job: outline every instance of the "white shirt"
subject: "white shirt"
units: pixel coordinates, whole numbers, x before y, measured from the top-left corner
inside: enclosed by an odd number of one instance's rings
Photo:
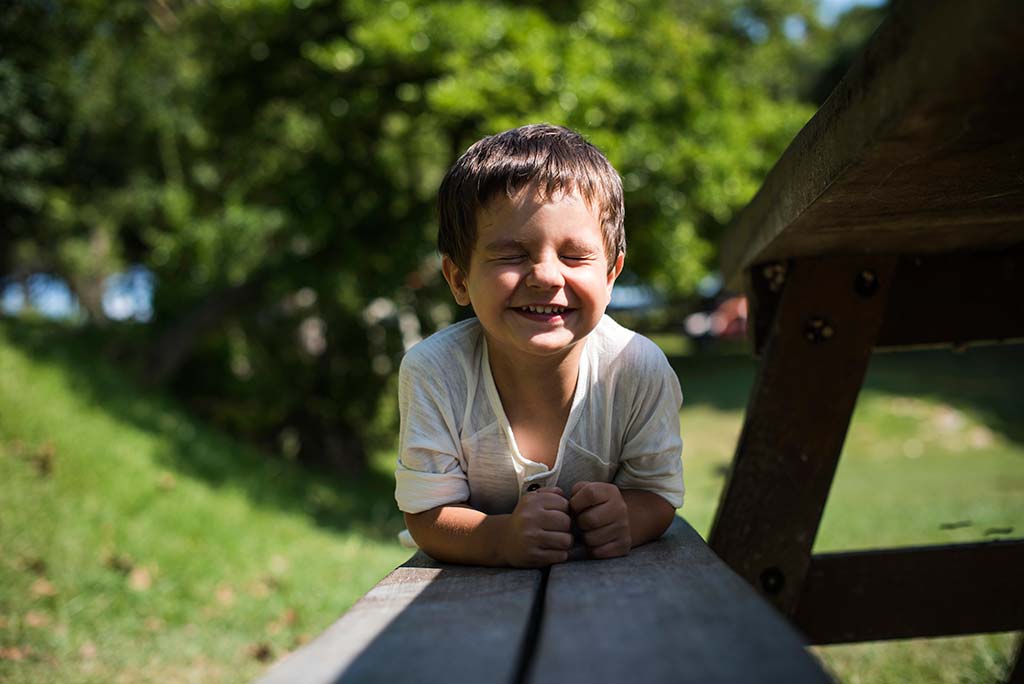
[[[396,479],[396,500],[401,511],[415,514],[442,505],[463,503],[489,514],[512,512],[521,495],[539,486],[559,486],[567,495],[577,481],[609,481],[624,489],[644,489],[659,494],[678,509],[684,496],[678,411],[683,400],[678,380],[662,352],[654,343],[605,316],[585,341],[572,405],[559,445],[553,469],[521,455],[492,377],[483,329],[475,318],[445,328],[412,348],[404,357],[399,374],[400,440]]]

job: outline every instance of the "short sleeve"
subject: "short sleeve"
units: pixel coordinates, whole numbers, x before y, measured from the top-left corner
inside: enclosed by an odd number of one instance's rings
[[[637,384],[632,393],[634,406],[627,407],[630,417],[626,430],[619,468],[613,482],[622,489],[639,489],[653,492],[660,495],[676,508],[682,507],[684,495],[681,454],[682,448],[679,419],[682,395],[677,377],[661,351],[653,343],[649,343],[637,373],[631,375]]]
[[[400,420],[399,452],[396,470],[396,499],[399,509],[407,513],[419,513],[442,505],[467,502],[470,493],[459,446],[459,430],[450,390],[444,381],[443,374],[431,368],[420,355],[410,353],[403,360],[399,374],[399,398]]]

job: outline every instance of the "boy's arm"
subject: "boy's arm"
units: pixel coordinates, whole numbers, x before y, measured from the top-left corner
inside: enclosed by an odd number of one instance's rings
[[[633,548],[640,546],[661,537],[671,524],[675,517],[675,509],[665,498],[653,492],[635,489],[620,490],[629,511],[629,521]]]
[[[523,496],[513,513],[504,515],[488,515],[464,505],[444,505],[415,514],[405,513],[405,519],[411,535],[424,552],[442,562],[491,566],[542,567],[565,561],[572,543],[568,510],[569,504],[559,488],[544,488]]]
[[[612,483],[592,482],[579,482],[573,487],[570,506],[575,515],[590,554],[593,558],[607,558],[627,555],[631,549],[659,538],[670,525],[675,514],[675,508],[661,496],[653,492],[635,489],[621,489]]]

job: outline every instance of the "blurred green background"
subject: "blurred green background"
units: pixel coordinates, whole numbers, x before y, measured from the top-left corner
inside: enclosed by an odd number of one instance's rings
[[[484,135],[528,122],[547,121],[578,128],[605,152],[625,180],[629,248],[623,285],[641,286],[658,308],[621,311],[622,318],[654,332],[679,369],[687,402],[682,415],[689,493],[684,513],[703,534],[708,529],[755,368],[744,347],[697,346],[680,334],[683,317],[703,305],[721,231],[832,88],[886,11],[885,4],[803,0],[493,2],[260,0],[12,0],[0,13],[0,677],[13,682],[243,681],[316,634],[407,555],[394,540],[402,524],[391,497],[395,426],[394,374],[404,349],[456,318],[434,251],[434,195],[443,172],[469,144]],[[872,367],[818,542],[818,549],[1005,537],[1024,526],[1021,353],[1006,349],[885,356]],[[1013,638],[999,636],[820,649],[843,681],[993,681],[1007,668]]]

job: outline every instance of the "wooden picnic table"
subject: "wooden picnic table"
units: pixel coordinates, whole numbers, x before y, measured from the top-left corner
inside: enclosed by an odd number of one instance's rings
[[[721,246],[726,281],[749,296],[754,347],[762,358],[735,457],[709,539],[712,550],[791,619],[816,644],[1024,629],[1024,541],[1012,540],[936,547],[812,555],[812,546],[872,349],[1024,340],[1024,2],[914,1],[897,3],[842,82],[786,150],[758,192],[730,228]],[[1024,681],[1019,656],[1012,681]]]
[[[804,648],[803,638],[767,603],[712,553],[697,533],[680,517],[662,539],[634,550],[629,556],[610,560],[569,562],[543,570],[496,569],[439,564],[420,552],[388,576],[322,635],[272,668],[259,684],[335,684],[363,682],[403,682],[571,684],[575,682],[691,682],[698,684],[776,682],[783,684],[823,683],[831,680]]]
[[[464,567],[438,564],[420,553],[389,575],[321,636],[276,665],[260,681],[264,684],[384,681],[505,682],[825,682],[830,678],[805,651],[803,632],[814,644],[1024,629],[1024,542],[1017,540],[939,547],[812,555],[813,542],[855,402],[873,348],[1024,339],[1024,3],[915,0],[898,3],[829,100],[791,144],[723,243],[724,272],[750,295],[754,344],[762,359],[742,433],[708,545],[680,518],[665,537],[616,560],[571,562],[542,571]],[[1024,681],[1019,663],[1010,681]]]

